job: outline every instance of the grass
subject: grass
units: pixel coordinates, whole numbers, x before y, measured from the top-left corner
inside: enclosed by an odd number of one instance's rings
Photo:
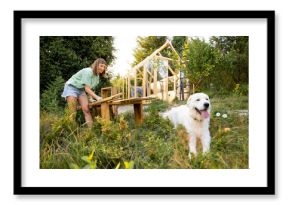
[[[248,168],[248,116],[240,113],[240,110],[248,110],[248,101],[246,96],[238,96],[218,97],[216,96],[211,99],[212,103],[211,122],[210,131],[212,136],[211,151],[205,155],[199,154],[191,160],[188,159],[187,134],[184,128],[180,126],[175,130],[169,121],[161,118],[157,113],[165,111],[171,106],[161,101],[155,101],[144,111],[147,113],[144,122],[141,126],[135,126],[133,114],[124,114],[109,122],[104,121],[98,117],[94,119],[94,125],[92,129],[88,129],[85,125],[78,124],[70,121],[68,115],[60,116],[55,114],[42,112],[40,122],[40,168],[51,169],[71,169],[75,168],[108,169],[126,169],[130,168],[141,169],[186,169],[190,168],[195,169],[243,169]],[[228,114],[226,118],[221,117],[224,114]],[[197,150],[201,150],[200,143]],[[220,112],[220,116],[216,115]]]

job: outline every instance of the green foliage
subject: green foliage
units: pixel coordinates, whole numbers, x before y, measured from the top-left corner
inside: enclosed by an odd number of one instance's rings
[[[134,169],[134,161],[127,162],[127,161],[122,164],[124,164],[124,168],[127,169]],[[114,169],[119,169],[121,165],[121,163],[118,163],[117,167]]]
[[[136,65],[143,60],[148,56],[152,54],[155,50],[162,46],[166,41],[167,37],[165,36],[149,36],[147,37],[138,37],[137,42],[137,47],[134,51],[134,56],[135,60],[132,66]]]
[[[69,116],[65,116],[61,118],[57,117],[53,117],[54,122],[50,121],[48,116],[44,114],[41,118],[41,168],[107,168],[111,169],[120,168],[170,168],[170,166],[179,167],[173,159],[174,153],[177,153],[176,148],[180,150],[186,150],[185,145],[181,143],[180,139],[175,137],[175,132],[172,125],[169,121],[162,118],[156,114],[155,109],[151,109],[150,114],[146,117],[142,126],[136,126],[135,123],[130,123],[132,115],[121,116],[114,121],[105,121],[99,117],[95,118],[95,122],[92,129],[86,129],[78,126],[70,121]],[[184,156],[178,158],[186,158],[187,152],[181,152]]]
[[[40,123],[40,167],[48,169],[78,169],[82,168],[97,169],[153,169],[157,168],[172,169],[183,169],[187,168],[208,169],[248,168],[248,115],[243,110],[248,110],[248,101],[246,96],[235,96],[221,97],[216,96],[212,98],[212,106],[210,131],[212,136],[211,151],[205,155],[199,154],[191,160],[188,159],[188,136],[184,127],[180,126],[174,130],[171,123],[158,115],[158,112],[163,111],[167,108],[167,105],[161,101],[154,101],[146,110],[144,122],[141,126],[136,126],[133,115],[129,113],[118,117],[113,121],[106,122],[99,117],[95,118],[93,128],[89,129],[84,126],[79,126],[66,115],[62,117],[50,113],[42,112]],[[201,146],[198,142],[198,151],[201,152]]]
[[[193,39],[186,41],[183,48],[184,50],[183,61],[187,62],[185,68],[187,78],[194,84],[197,91],[204,90],[210,90],[208,91],[224,95],[229,95],[235,88],[237,84],[243,85],[242,93],[247,94],[248,76],[248,36],[214,36],[210,38],[210,42],[206,42],[203,40],[197,39]]]
[[[115,87],[119,87],[119,88],[123,87],[123,79],[119,74],[112,79],[111,80],[112,85]]]
[[[194,84],[197,91],[208,90],[223,95],[228,95],[232,93],[237,84],[243,85],[242,93],[247,94],[248,76],[248,70],[249,64],[248,60],[249,56],[248,47],[249,45],[248,36],[215,36],[211,37],[209,42],[207,42],[203,39],[195,38],[189,38],[185,36],[173,36],[172,43],[179,55],[182,53],[181,58],[182,56],[183,65],[178,60],[177,62],[178,56],[169,49],[162,50],[161,54],[174,60],[169,62],[169,66],[176,72],[183,68],[186,72],[186,78],[190,79],[190,84]],[[154,36],[150,36],[146,37],[138,37],[138,46],[134,52],[135,61],[132,66],[135,65],[143,60],[159,47],[164,44],[166,37]]]
[[[158,114],[160,112],[164,112],[167,108],[168,110],[169,104],[165,101],[163,101],[159,99],[154,99],[156,100],[152,100],[151,104],[146,109],[145,107],[145,111],[147,111],[152,114],[152,113],[154,114]]]
[[[66,81],[74,74],[82,68],[90,66],[97,57],[101,57],[105,59],[109,65],[113,60],[113,38],[109,36],[45,36],[41,36],[40,39],[40,92],[43,93],[43,91],[47,89],[48,85],[58,77],[60,76]]]
[[[211,74],[210,81],[215,90],[226,90],[229,92],[233,91],[236,85],[239,84],[248,85],[248,40],[247,36],[223,36],[219,37],[212,37],[210,40],[210,45],[214,48],[215,70],[214,75]]]
[[[248,85],[244,84],[240,85],[242,84],[236,84],[235,89],[234,87],[233,93],[238,96],[247,96],[248,94]]]
[[[184,36],[174,36],[172,40],[172,44],[175,49],[179,55],[183,52],[184,48],[184,45],[188,39],[188,37]]]
[[[43,92],[41,96],[40,103],[41,110],[54,113],[61,112],[64,108],[65,102],[63,98],[62,100],[61,94],[63,90],[65,82],[62,77],[58,76],[55,80],[48,85],[47,89]]]
[[[94,160],[93,159],[94,154],[95,150],[94,148],[93,150],[90,154],[89,156],[82,156],[84,157],[80,158],[88,164],[83,168],[90,169],[95,169],[96,167],[96,161]]]
[[[208,43],[207,43],[203,40],[196,39],[192,39],[188,45],[188,48],[185,53],[186,58],[188,61],[188,63],[185,70],[186,72],[186,77],[191,81],[189,82],[194,83],[197,88],[201,86],[201,84],[208,80],[211,75],[213,72],[214,68],[213,53],[212,49]]]

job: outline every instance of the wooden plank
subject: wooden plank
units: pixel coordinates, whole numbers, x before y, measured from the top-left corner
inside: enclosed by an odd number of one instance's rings
[[[101,100],[91,103],[89,105],[90,109],[92,106],[97,106],[102,104],[104,102],[110,101],[111,100],[122,95],[122,93],[118,93],[118,94],[111,96],[107,98],[105,98]],[[81,106],[78,106],[77,109],[81,109]]]
[[[114,95],[118,93],[118,87],[111,87],[111,95]]]
[[[135,73],[134,84],[134,96],[136,99],[137,95],[137,69],[135,69]]]
[[[152,79],[152,77],[154,76],[150,75],[149,80],[147,77],[147,82],[146,86],[147,94],[146,96],[150,96],[151,94],[151,88],[150,87]]]
[[[101,105],[101,116],[104,120],[109,121],[110,119],[110,114],[109,103],[107,102],[103,102]]]
[[[167,40],[161,47],[157,49],[149,56],[148,56],[142,61],[132,68],[134,69],[138,69],[144,66],[147,61],[152,60],[150,59],[156,55],[156,54],[160,52],[164,49],[170,45],[170,42]]]
[[[122,95],[122,93],[119,93],[111,96],[98,101],[94,102],[90,104],[89,105],[91,106],[99,104],[105,102],[109,101],[113,99]]]
[[[166,57],[163,56],[159,53],[160,54],[155,56],[155,57],[162,60],[174,61],[178,61],[180,60],[176,60]]]
[[[168,101],[168,77],[164,78],[164,100],[167,101]]]
[[[169,44],[169,45],[174,52],[178,58],[180,61],[181,59],[179,55],[171,43],[170,41]]]
[[[124,77],[124,88],[123,95],[123,99],[126,99],[127,93],[127,77]]]
[[[169,65],[168,63],[168,67],[172,74],[175,75],[176,75],[176,74]],[[162,56],[160,52],[159,54],[161,56],[157,56],[159,57],[166,58]],[[179,61],[178,60],[178,62],[179,62]]]
[[[149,100],[155,99],[157,97],[153,97],[151,96],[149,97],[133,98],[129,99],[119,100],[115,100],[109,103],[111,105],[123,105],[134,104],[142,102],[142,103]]]
[[[122,87],[123,85],[122,90],[123,94],[122,97],[124,100],[125,90],[125,85],[124,81],[125,81],[123,77],[122,82]]]
[[[120,87],[112,87],[111,94],[111,95],[115,95],[119,93],[120,93]],[[112,107],[112,111],[114,115],[117,115],[118,107],[119,106],[113,105]]]
[[[174,75],[174,90],[176,94],[176,86],[177,88],[176,84],[177,82],[177,77],[178,76]]]
[[[152,75],[146,68],[147,74],[151,75],[149,76],[152,77]]]
[[[134,104],[134,113],[135,121],[137,125],[141,125],[142,124],[144,119],[143,112],[143,107],[142,103],[137,103],[139,104]]]
[[[145,68],[143,68],[143,76],[142,87],[143,91],[142,89],[143,95],[143,97],[146,97],[146,91],[147,77],[147,73]]]
[[[154,73],[153,84],[154,82],[153,89],[153,94],[156,95],[157,95],[157,69],[154,69]]]
[[[128,84],[126,85],[128,85],[128,89],[126,90],[128,90],[127,97],[129,100],[131,92],[130,91],[130,77],[128,76],[127,80]]]
[[[106,88],[101,88],[101,96],[103,99],[109,97],[111,95],[111,91],[112,87],[104,87]]]

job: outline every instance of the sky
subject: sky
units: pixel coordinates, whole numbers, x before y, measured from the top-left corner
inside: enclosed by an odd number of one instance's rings
[[[115,75],[120,74],[118,75],[125,76],[131,68],[131,62],[132,64],[134,60],[133,53],[135,47],[136,49],[137,44],[136,42],[137,36],[123,35],[121,36],[114,36],[114,46],[116,50],[114,53],[115,57],[116,55],[115,63],[111,66],[109,68],[113,73]]]

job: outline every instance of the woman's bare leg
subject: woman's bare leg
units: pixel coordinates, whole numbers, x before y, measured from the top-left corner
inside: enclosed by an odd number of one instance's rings
[[[71,121],[75,121],[76,115],[77,102],[77,98],[72,96],[68,96],[67,98],[68,108],[68,113],[71,120]]]
[[[80,105],[81,105],[82,110],[84,114],[85,120],[89,128],[91,128],[93,124],[93,122],[91,114],[89,108],[88,97],[85,95],[81,95],[83,96],[79,96],[78,100]]]

